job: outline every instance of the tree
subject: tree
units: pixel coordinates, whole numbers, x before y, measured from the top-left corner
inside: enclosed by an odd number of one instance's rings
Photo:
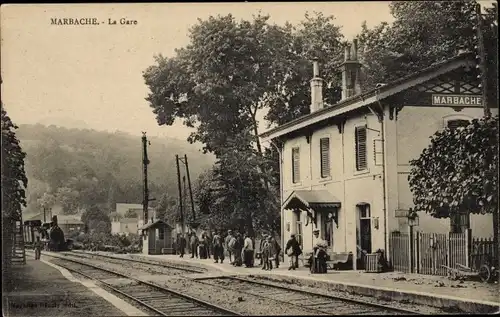
[[[413,197],[414,206],[411,211],[423,211],[437,218],[448,218],[454,215],[471,213],[476,214],[493,214],[493,228],[495,245],[498,246],[499,227],[498,222],[498,116],[473,120],[467,127],[454,129],[447,128],[436,133],[431,139],[431,143],[418,158],[410,162],[412,167],[408,178]]]
[[[482,213],[491,213],[498,208],[497,194],[498,190],[496,167],[498,156],[497,132],[498,116],[492,118],[474,119],[470,125],[465,128],[451,129],[447,128],[436,133],[431,139],[431,143],[422,153],[419,158],[410,162],[412,167],[409,177],[409,183],[414,196],[414,209],[424,211],[435,217],[448,217],[452,214],[461,212]]]
[[[214,172],[214,181],[226,189],[216,200],[216,207],[210,205],[210,209],[219,210],[222,215],[230,210],[233,217],[244,222],[247,230],[253,231],[253,222],[266,223],[266,214],[278,215],[277,196],[269,195],[276,192],[276,188],[270,188],[269,175],[276,174],[269,170],[273,165],[267,163],[258,135],[257,112],[266,109],[270,110],[267,119],[274,123],[281,123],[309,111],[310,95],[308,82],[312,75],[311,58],[316,57],[323,61],[326,69],[333,69],[341,63],[337,53],[341,50],[339,28],[332,23],[333,18],[317,14],[313,17],[308,15],[299,30],[288,25],[284,27],[268,24],[268,16],[257,15],[252,21],[236,22],[231,15],[214,17],[201,21],[189,31],[191,42],[187,47],[177,50],[174,58],[155,57],[157,63],[144,71],[144,79],[151,92],[147,98],[160,125],[172,125],[176,118],[183,119],[185,125],[197,128],[187,141],[203,143],[205,152],[213,152],[219,161]],[[340,78],[332,72],[325,71],[325,77],[329,83],[326,95],[327,101],[338,99]],[[270,197],[267,206],[252,204],[251,197]],[[239,170],[239,163],[246,167]]]
[[[267,98],[269,110],[265,118],[272,124],[281,125],[292,120],[309,113],[311,97],[309,81],[312,77],[312,60],[316,58],[320,65],[321,76],[325,82],[323,88],[325,104],[332,105],[339,101],[341,96],[341,75],[339,67],[343,61],[343,47],[345,43],[339,26],[335,25],[333,16],[325,16],[314,11],[313,15],[305,13],[305,20],[300,23],[298,28],[286,23],[283,33],[285,45],[274,62],[282,77],[273,90],[268,93]]]
[[[97,205],[93,205],[86,210],[82,213],[81,220],[89,231],[93,231],[97,233],[111,233],[111,222],[108,214],[101,209]]]
[[[441,1],[429,2],[407,1],[395,1],[390,4],[391,13],[395,19],[394,23],[390,26],[385,22],[369,30],[364,22],[362,26],[362,30],[358,37],[360,44],[360,51],[365,73],[363,87],[366,90],[374,88],[377,83],[386,83],[413,73],[431,65],[450,58],[456,55],[461,48],[476,53],[477,38],[475,39],[476,32],[474,28],[476,24],[475,8],[477,1],[468,0],[464,1]],[[492,21],[498,21],[496,4],[491,8],[486,10],[485,20],[483,30],[488,58],[488,72],[489,80],[492,84],[489,90],[494,102],[497,90],[497,66],[498,52],[496,44],[498,40],[497,26]]]
[[[62,206],[62,210],[64,214],[75,214],[79,212],[78,207],[80,206],[79,202],[80,198],[80,193],[72,188],[66,187],[61,187],[57,189],[56,196],[56,201]]]
[[[1,140],[2,144],[1,153],[2,170],[1,181],[2,203],[2,264],[8,274],[12,255],[13,239],[14,230],[16,221],[22,221],[21,213],[22,207],[26,207],[26,196],[25,189],[29,183],[25,173],[24,164],[24,160],[26,155],[23,151],[15,132],[17,128],[13,123],[4,108],[2,103],[1,112],[1,127],[2,135]]]
[[[162,220],[166,219],[167,216],[168,210],[172,209],[172,207],[176,205],[176,200],[168,195],[167,193],[163,193],[160,198],[156,206],[156,215],[158,219],[162,219]]]

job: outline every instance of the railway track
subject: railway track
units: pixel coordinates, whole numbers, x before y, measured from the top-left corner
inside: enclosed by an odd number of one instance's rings
[[[314,313],[324,315],[419,315],[419,312],[409,310],[401,308],[384,306],[384,305],[366,302],[359,300],[344,298],[340,296],[320,294],[304,290],[295,289],[259,281],[250,280],[238,277],[218,277],[216,278],[200,278],[196,279],[197,282],[213,286],[217,286],[254,296],[256,296],[306,308]]]
[[[149,261],[130,258],[117,257],[115,256],[95,253],[80,252],[71,251],[67,252],[61,252],[59,253],[68,256],[82,257],[89,258],[93,257],[100,258],[104,258],[121,262],[127,262],[138,263],[150,267],[155,268],[160,267],[184,273],[189,273],[198,274],[205,273],[208,271],[205,269],[188,267],[183,265],[176,265]],[[158,273],[163,273],[162,271]]]
[[[44,254],[57,260],[52,262],[73,272],[95,281],[131,300],[148,310],[156,313],[161,316],[237,316],[241,314],[195,298],[170,289],[117,272],[79,261],[54,255]]]

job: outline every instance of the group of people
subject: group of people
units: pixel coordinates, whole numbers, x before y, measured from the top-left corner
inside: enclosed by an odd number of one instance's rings
[[[191,254],[191,258],[198,258],[205,259],[213,257],[215,263],[224,263],[226,253],[228,255],[230,263],[234,266],[254,267],[255,251],[254,241],[249,234],[242,234],[237,231],[228,230],[224,236],[222,232],[213,231],[211,237],[204,231],[199,238],[194,231],[185,235],[178,234],[176,240],[176,252],[180,257],[184,257],[186,248],[188,248]],[[263,270],[269,270],[273,269],[273,261],[277,269],[279,266],[279,260],[281,248],[275,237],[269,234],[262,234],[262,238],[260,242],[260,264]]]

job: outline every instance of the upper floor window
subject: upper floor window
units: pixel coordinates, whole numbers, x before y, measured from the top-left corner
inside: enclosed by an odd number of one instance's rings
[[[469,120],[463,119],[454,119],[456,120],[451,120],[447,121],[447,127],[450,129],[455,129],[459,127],[465,127],[469,125]]]
[[[163,240],[165,235],[165,233],[164,228],[158,228],[158,238],[159,240]]]
[[[356,127],[355,130],[355,136],[356,166],[356,170],[359,171],[367,169],[367,146],[366,142],[367,140],[367,136],[366,127],[362,126],[363,127]]]
[[[300,182],[300,151],[299,147],[295,147],[293,148],[292,149],[292,183],[296,183]]]
[[[321,138],[320,141],[320,157],[321,178],[325,178],[330,176],[330,139],[328,138]]]

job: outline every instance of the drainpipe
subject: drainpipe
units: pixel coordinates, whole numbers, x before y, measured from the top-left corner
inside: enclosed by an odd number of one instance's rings
[[[309,137],[309,163],[310,187],[310,191],[314,190],[313,189],[313,171],[312,164],[312,134],[310,134]],[[317,223],[317,215],[315,210],[311,210],[312,214],[314,217],[313,223],[311,225],[311,250],[314,246],[314,236],[313,231],[318,228],[317,227],[316,221]]]
[[[384,108],[379,99],[379,89],[376,92],[376,100],[381,110],[381,114],[378,118],[381,126],[382,147],[383,151],[382,160],[382,171],[383,205],[384,229],[384,240],[385,256],[389,259],[389,251],[387,237],[388,220],[387,213],[387,207],[386,194],[387,190],[386,185],[386,172],[385,161],[386,151],[385,147],[386,143],[385,141],[384,118]]]

